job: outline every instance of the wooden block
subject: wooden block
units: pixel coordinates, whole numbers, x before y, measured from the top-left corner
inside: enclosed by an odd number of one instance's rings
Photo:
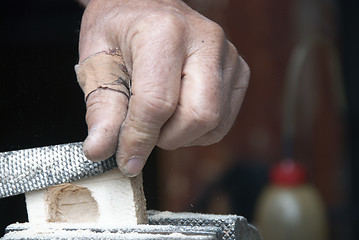
[[[147,223],[146,203],[143,191],[141,175],[133,178],[129,178],[125,176],[117,169],[94,177],[73,182],[50,187],[46,189],[26,193],[26,200],[28,216],[30,224],[45,224],[50,222],[61,223],[91,223],[103,225],[134,225]]]

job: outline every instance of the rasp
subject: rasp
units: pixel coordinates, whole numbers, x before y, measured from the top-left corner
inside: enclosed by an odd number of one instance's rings
[[[0,153],[0,198],[11,196],[27,192],[42,189],[54,185],[70,182],[102,173],[117,167],[115,156],[100,162],[93,162],[87,159],[84,155],[81,142],[48,146],[21,150],[5,152]]]

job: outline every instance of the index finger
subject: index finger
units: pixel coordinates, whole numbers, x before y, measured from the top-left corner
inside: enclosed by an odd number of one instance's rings
[[[165,122],[170,118],[177,106],[179,96],[181,75],[185,52],[183,41],[179,41],[181,31],[173,30],[172,23],[170,32],[177,33],[178,36],[150,31],[144,31],[138,34],[132,45],[132,93],[126,118],[121,128],[117,153],[117,157],[118,165],[125,174],[129,176],[135,176],[141,171],[147,159],[157,142],[160,131]],[[161,23],[161,29],[166,24]]]

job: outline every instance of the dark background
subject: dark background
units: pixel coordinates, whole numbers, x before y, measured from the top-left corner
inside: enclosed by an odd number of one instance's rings
[[[73,0],[43,0],[19,1],[1,0],[0,6],[0,151],[6,151],[48,145],[81,141],[86,137],[85,108],[82,91],[77,84],[73,67],[77,63],[78,57],[77,53],[79,29],[83,8]],[[348,239],[358,239],[359,219],[359,151],[358,140],[359,106],[358,81],[359,71],[358,65],[359,47],[359,32],[358,1],[337,1],[340,23],[340,47],[342,58],[344,78],[348,102],[347,123],[346,127],[348,140],[350,175],[348,177],[350,185],[350,198],[345,208],[339,212],[334,214],[339,220],[351,226],[351,234],[347,234]],[[2,236],[4,228],[11,223],[27,221],[24,197],[21,195],[0,200],[0,236]],[[156,163],[154,154],[145,169],[145,187],[149,208],[158,208],[156,189]]]
[[[82,91],[76,81],[74,66],[78,61],[78,41],[80,25],[83,9],[76,1],[50,0],[36,0],[32,1],[0,1],[0,44],[1,48],[0,55],[0,152],[5,151],[72,142],[83,141],[87,133],[87,127],[85,121],[85,104]],[[0,237],[4,234],[5,227],[11,223],[27,221],[26,208],[23,195],[0,199]],[[153,168],[154,176],[148,182],[147,190],[150,190],[156,175]],[[150,204],[157,204],[153,199]],[[156,189],[150,191],[155,193]]]
[[[359,138],[358,140],[359,132],[359,65],[358,67],[359,62],[358,58],[359,54],[359,16],[358,12],[359,8],[359,2],[354,0],[345,0],[340,2],[341,24],[340,32],[342,37],[341,41],[342,65],[345,84],[348,108],[347,111],[347,130],[349,154],[350,177],[351,190],[349,203],[346,212],[346,214],[351,221],[347,224],[351,225],[353,233],[352,239],[359,239]]]
[[[0,1],[0,12],[0,42],[1,46],[0,67],[0,151],[7,151],[46,145],[82,141],[86,135],[86,125],[84,121],[85,107],[81,90],[77,84],[73,68],[77,61],[77,49],[80,23],[83,10],[76,2],[56,0],[46,1],[34,0],[36,1]],[[4,232],[4,228],[11,223],[27,221],[26,208],[24,201],[24,195],[0,199],[0,237]]]

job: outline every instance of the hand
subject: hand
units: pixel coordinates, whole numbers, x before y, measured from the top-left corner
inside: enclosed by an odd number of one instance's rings
[[[88,125],[88,136],[84,143],[84,152],[90,160],[102,160],[108,158],[117,151],[116,155],[119,167],[127,176],[134,176],[140,173],[150,153],[156,145],[164,149],[175,149],[183,146],[208,145],[220,141],[226,134],[234,123],[247,88],[250,73],[247,64],[238,55],[236,48],[226,39],[222,28],[193,10],[180,0],[92,0],[86,8],[82,22],[79,47],[80,62],[93,54],[111,49],[119,48],[122,53],[129,73],[132,79],[132,96],[129,101],[123,94],[107,89],[99,89],[88,95],[86,120]]]

